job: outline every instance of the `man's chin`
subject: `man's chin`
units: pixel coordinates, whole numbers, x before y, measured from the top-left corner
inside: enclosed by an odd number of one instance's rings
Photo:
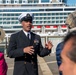
[[[28,29],[27,32],[28,32],[32,29]]]

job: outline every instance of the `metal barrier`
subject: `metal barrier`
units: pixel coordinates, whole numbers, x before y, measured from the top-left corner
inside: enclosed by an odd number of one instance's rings
[[[41,37],[42,45],[45,46],[45,43],[48,43],[46,42],[51,41],[53,45],[52,52],[53,53],[57,52],[56,51],[56,46],[57,48],[58,43],[62,41],[64,36],[43,36],[45,37]]]
[[[43,47],[45,47],[45,43],[48,43],[46,42],[51,41],[53,45],[52,52],[53,53],[57,52],[56,51],[56,47],[59,42],[61,42],[64,36],[41,36],[41,40]],[[5,37],[4,41],[1,43],[0,42],[0,47],[3,52],[6,54],[7,52],[7,48],[9,41],[8,42],[9,38],[10,37]],[[4,50],[5,51],[3,51],[3,50]]]

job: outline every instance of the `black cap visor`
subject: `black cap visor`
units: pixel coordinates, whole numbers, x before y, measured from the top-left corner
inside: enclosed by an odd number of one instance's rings
[[[33,23],[32,22],[32,17],[30,16],[31,17],[26,17],[26,16],[22,18],[20,22],[24,21],[29,22]]]

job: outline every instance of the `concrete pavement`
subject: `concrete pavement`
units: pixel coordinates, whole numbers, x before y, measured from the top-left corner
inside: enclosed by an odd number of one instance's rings
[[[47,56],[43,58],[39,57],[38,58],[38,63],[39,71],[39,75],[59,75],[58,71],[58,67],[57,67],[55,54],[51,54],[50,56]],[[13,75],[13,71],[14,63],[14,59],[10,59],[10,58],[5,56],[6,61],[8,65],[8,70],[7,75]]]

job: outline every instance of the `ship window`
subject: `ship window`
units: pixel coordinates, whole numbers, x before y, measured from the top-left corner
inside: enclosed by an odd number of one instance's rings
[[[7,3],[9,2],[8,0]]]
[[[46,17],[44,17],[44,19],[45,21]]]
[[[40,17],[40,19],[41,21],[42,17]]]
[[[70,14],[69,12],[68,15]]]
[[[50,17],[47,18],[50,19]]]
[[[16,21],[15,24],[18,24],[18,21]]]
[[[44,16],[46,16],[46,13],[44,13]]]
[[[13,28],[22,28],[22,26],[13,26]]]
[[[67,15],[67,13],[64,13],[64,15]]]
[[[3,28],[3,26],[0,26],[0,28]],[[0,22],[0,24],[1,24],[1,23]]]
[[[10,1],[8,0],[7,3],[10,3]]]
[[[47,21],[44,21],[44,23],[47,23]]]
[[[56,23],[59,23],[59,21],[56,21]]]
[[[52,14],[48,13],[49,16]]]
[[[10,14],[7,14],[7,16],[10,16]]]
[[[39,11],[44,11],[44,9],[39,9]]]
[[[14,24],[14,22],[13,22],[10,24]]]
[[[52,17],[52,19],[55,19],[55,17]]]
[[[15,3],[13,2],[15,1],[11,0],[11,3]]]
[[[63,9],[45,9],[45,11],[63,11]]]
[[[14,14],[11,14],[11,16],[14,16]]]
[[[56,15],[59,15],[59,13],[56,13]]]
[[[63,15],[63,13],[60,13],[60,15]]]
[[[52,21],[52,23],[55,23],[55,21]]]
[[[68,8],[64,9],[64,11],[74,11],[76,9],[74,8]]]
[[[41,0],[42,4],[43,2],[46,3],[44,2],[49,2],[49,0]]]
[[[56,17],[56,19],[59,19],[59,17]]]
[[[3,14],[3,16],[6,16],[6,14]]]
[[[19,16],[19,14],[15,14],[15,16]]]
[[[65,21],[64,22],[65,24]]]
[[[18,1],[15,1],[15,3],[18,3]]]
[[[3,23],[1,22],[0,22],[1,25]]]
[[[50,23],[50,21],[47,22]]]
[[[2,27],[6,29],[11,29],[13,27],[6,26]]]
[[[0,14],[1,17],[3,15],[1,14]]]
[[[10,22],[7,22],[7,24],[10,24]]]
[[[33,19],[37,20],[40,18],[36,17]]]
[[[25,3],[25,1],[22,2]]]
[[[63,19],[63,17],[60,17],[60,19]]]
[[[3,18],[3,20],[6,20],[6,18]]]
[[[52,15],[55,15],[55,13],[52,13]]]
[[[34,1],[34,3],[38,3],[38,1]]]
[[[64,17],[65,20],[67,17]]]
[[[6,3],[5,0],[3,0],[3,3]]]
[[[35,15],[38,16],[38,14]]]
[[[0,18],[1,21],[3,19],[1,18]]]
[[[32,3],[32,1],[28,1],[28,3]]]
[[[63,23],[63,21],[60,21],[60,23]]]
[[[39,22],[42,23],[42,21]]]
[[[6,22],[3,22],[3,24],[6,24]]]
[[[14,18],[11,18],[11,20],[14,20]]]
[[[10,18],[7,18],[7,20],[10,20]]]
[[[35,22],[38,23],[38,21]]]
[[[19,3],[22,3],[22,0],[19,0]]]
[[[42,16],[42,13],[40,13],[40,16]]]

